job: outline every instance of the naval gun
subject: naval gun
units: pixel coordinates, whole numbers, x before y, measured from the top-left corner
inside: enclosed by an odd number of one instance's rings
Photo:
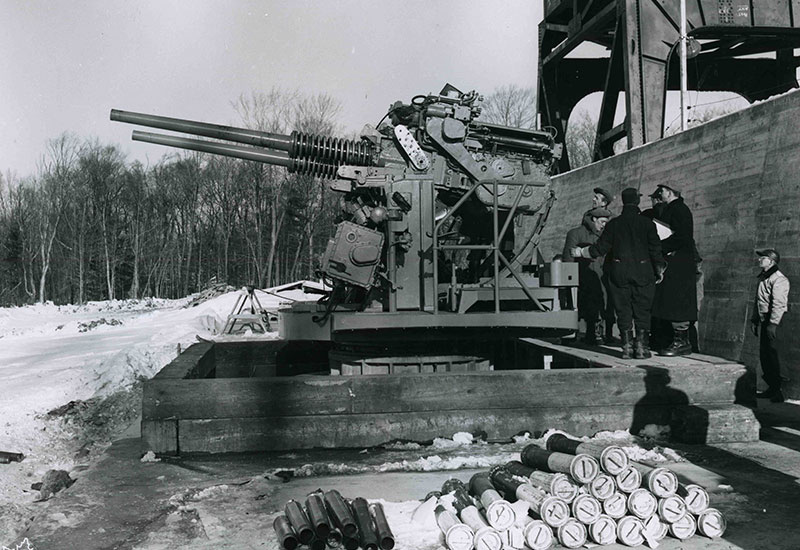
[[[298,303],[281,312],[281,334],[285,339],[334,341],[341,350],[351,345],[371,345],[385,353],[389,341],[402,340],[406,354],[412,347],[409,342],[438,342],[449,350],[461,349],[459,342],[474,349],[481,340],[522,335],[564,334],[577,328],[575,300],[564,299],[578,286],[576,263],[544,262],[538,252],[539,238],[555,198],[548,181],[561,153],[551,131],[508,127],[479,120],[481,96],[474,91],[465,93],[448,84],[438,94],[416,95],[409,103],[395,102],[377,127],[366,124],[358,141],[296,132],[287,135],[112,109],[111,120],[208,138],[202,139],[134,131],[133,140],[255,161],[286,168],[289,172],[319,177],[340,195],[341,218],[322,258],[320,273],[332,286],[331,293],[318,302]]]

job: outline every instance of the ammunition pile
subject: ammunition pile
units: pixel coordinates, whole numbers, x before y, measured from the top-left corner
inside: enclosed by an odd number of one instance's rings
[[[428,495],[439,498],[435,511],[436,521],[450,550],[500,550],[507,548],[546,550],[557,541],[566,548],[578,548],[587,543],[606,545],[618,542],[631,547],[646,544],[653,548],[668,534],[683,541],[698,532],[710,538],[720,537],[726,529],[725,519],[719,511],[709,507],[708,493],[701,486],[680,484],[675,474],[664,468],[656,468],[629,461],[622,447],[596,442],[580,442],[559,434],[548,437],[546,449],[530,444],[522,450],[520,459],[475,475],[468,486],[456,479],[447,480],[440,491]],[[451,495],[454,514],[446,505],[442,495]]]
[[[351,501],[344,499],[338,491],[332,490],[325,492],[320,491],[309,494],[303,505],[292,499],[285,505],[284,514],[276,517],[273,526],[279,543],[284,550],[294,550],[299,546],[307,546],[312,550],[324,550],[327,546],[335,549],[354,550],[360,547],[366,550],[392,550],[395,544],[394,537],[387,521],[382,505],[378,503],[368,504],[365,499],[358,497]]]

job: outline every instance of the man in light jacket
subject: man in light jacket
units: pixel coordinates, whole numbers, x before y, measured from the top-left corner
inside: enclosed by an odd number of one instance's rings
[[[785,275],[779,271],[778,266],[780,255],[775,249],[767,248],[755,250],[761,270],[758,276],[758,282],[752,320],[752,332],[758,337],[760,331],[760,360],[762,368],[762,376],[768,387],[766,391],[756,393],[758,398],[768,398],[773,402],[781,402],[785,400],[781,388],[780,367],[777,348],[777,328],[788,307],[789,281]]]

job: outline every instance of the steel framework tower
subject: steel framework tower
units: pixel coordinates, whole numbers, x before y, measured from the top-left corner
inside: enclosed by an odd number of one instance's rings
[[[666,91],[679,89],[678,52],[680,40],[680,0],[545,0],[544,18],[539,27],[539,110],[543,125],[555,128],[558,142],[564,143],[567,121],[575,105],[586,96],[595,92],[603,92],[594,150],[594,161],[613,155],[613,144],[626,137],[628,149],[663,137]],[[796,0],[687,0],[687,34],[696,51],[689,61],[688,86],[690,90],[735,92],[750,102],[763,99],[798,86],[795,72],[800,61],[793,51],[800,46],[800,2]],[[606,56],[589,58],[566,57],[585,42],[605,47]],[[623,123],[614,125],[620,93],[625,93],[625,118]],[[569,154],[561,156],[560,171],[569,170]]]

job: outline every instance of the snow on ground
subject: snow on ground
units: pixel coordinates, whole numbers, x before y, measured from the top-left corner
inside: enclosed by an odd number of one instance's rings
[[[84,442],[99,443],[81,433],[86,426],[95,437],[104,423],[132,421],[142,397],[136,391],[141,379],[151,377],[178,355],[179,351],[196,342],[196,336],[210,337],[219,332],[242,292],[235,289],[205,300],[202,294],[176,300],[152,299],[91,302],[84,305],[56,305],[49,303],[0,309],[0,451],[24,453],[23,462],[0,465],[0,518],[5,506],[17,508],[38,498],[38,492],[30,490],[31,483],[40,480],[48,469],[65,469],[77,477],[90,459],[90,449],[79,449]],[[297,289],[255,291],[259,302],[267,311],[274,312],[282,305],[297,300],[315,300],[320,296]],[[278,333],[271,333],[265,337],[276,338]],[[58,414],[46,414],[60,407]],[[110,425],[109,430],[124,427]]]
[[[208,292],[176,300],[152,299],[93,302],[83,305],[57,306],[51,303],[0,309],[0,450],[25,454],[25,459],[20,463],[0,464],[0,532],[22,528],[32,515],[30,507],[40,494],[30,487],[50,469],[63,469],[76,479],[123,427],[135,420],[141,405],[141,380],[152,376],[200,337],[208,338],[218,334],[242,294],[238,289],[214,296]],[[370,457],[356,464],[313,464],[296,468],[291,474],[300,477],[348,473],[449,470],[487,467],[519,458],[519,451],[529,443],[543,445],[551,430],[538,440],[524,433],[505,445],[490,444],[468,433],[458,433],[449,438],[438,438],[430,445],[408,442],[385,446],[387,454]],[[297,284],[256,292],[259,302],[269,313],[294,300],[317,300],[314,286]],[[598,436],[616,441],[633,457],[654,461],[681,459],[669,449],[643,448],[626,432],[603,433]],[[276,339],[277,332],[265,336]]]

